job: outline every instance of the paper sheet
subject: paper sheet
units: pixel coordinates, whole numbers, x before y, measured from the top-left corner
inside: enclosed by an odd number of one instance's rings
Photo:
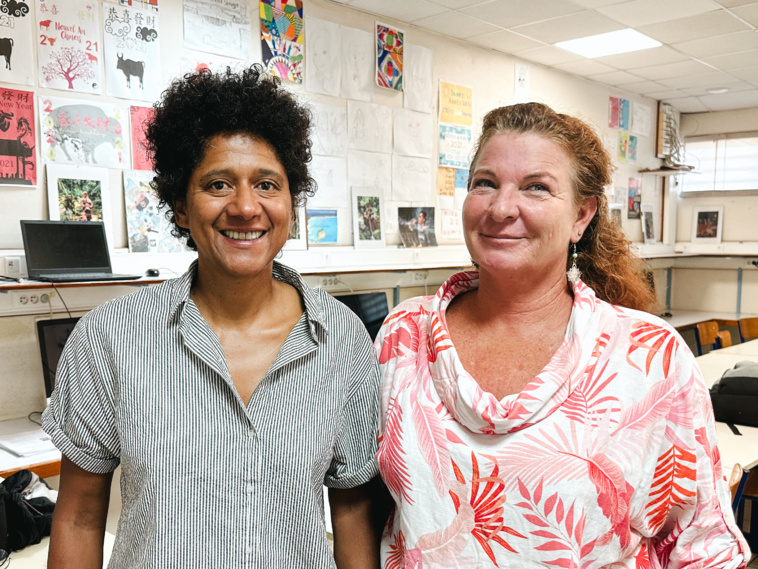
[[[315,208],[335,207],[340,208],[350,206],[350,202],[347,183],[347,163],[346,158],[319,156],[314,156],[310,166],[312,177],[318,182],[318,189],[313,197],[308,199],[308,206]]]
[[[392,151],[392,109],[387,106],[348,100],[348,141],[349,149],[388,153]]]
[[[428,113],[422,113],[405,109],[395,108],[394,113],[393,135],[394,145],[394,153],[399,155],[431,158],[433,150],[433,124],[432,115]]]
[[[433,79],[433,50],[416,45],[406,43],[404,57],[404,107],[408,109],[427,113],[432,111],[434,102],[435,86]]]
[[[343,98],[369,102],[373,101],[375,63],[374,58],[374,35],[370,32],[354,28],[341,26],[342,44],[347,47],[341,52],[342,62],[342,75],[341,94]]]
[[[349,187],[364,187],[379,188],[383,190],[386,199],[391,195],[392,163],[390,154],[355,151],[348,151],[348,183]]]
[[[313,144],[312,153],[324,156],[346,156],[348,144],[347,133],[347,110],[343,107],[317,103],[310,103],[314,121],[311,139]]]
[[[430,159],[409,157],[394,155],[392,159],[392,200],[429,202],[432,183],[432,163]]]
[[[469,165],[472,142],[472,132],[470,128],[443,125],[439,125],[439,141],[438,145],[439,161],[439,166],[447,166],[468,169]]]
[[[245,1],[232,3],[224,0],[183,0],[184,36],[184,46],[193,49],[243,59],[247,59],[250,53],[251,35],[251,22],[248,11],[248,5]]]
[[[307,27],[305,57],[306,61],[305,82],[307,91],[339,97],[341,85],[341,39],[340,26],[335,23],[311,17],[305,17]]]

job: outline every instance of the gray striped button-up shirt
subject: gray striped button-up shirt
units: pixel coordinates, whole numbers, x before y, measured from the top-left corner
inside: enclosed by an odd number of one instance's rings
[[[297,288],[306,309],[246,407],[231,380],[220,342],[189,297],[195,265],[184,276],[105,303],[82,318],[67,342],[58,368],[55,392],[43,417],[43,426],[62,453],[85,470],[106,474],[122,464],[121,488],[123,504],[110,569],[157,568],[334,568],[325,533],[322,486],[350,489],[375,477],[378,369],[369,336],[353,312],[321,290],[308,287],[296,272],[275,262],[274,277]]]

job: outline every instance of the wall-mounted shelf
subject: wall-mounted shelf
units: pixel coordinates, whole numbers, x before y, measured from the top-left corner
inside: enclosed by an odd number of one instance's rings
[[[663,176],[668,175],[676,175],[684,173],[697,173],[693,169],[685,168],[666,168],[650,169],[647,168],[638,170],[639,173],[650,173]]]

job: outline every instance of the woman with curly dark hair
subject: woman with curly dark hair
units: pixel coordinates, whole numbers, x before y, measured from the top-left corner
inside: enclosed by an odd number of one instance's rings
[[[348,309],[322,291],[308,287],[296,272],[275,261],[293,226],[295,206],[316,188],[308,173],[310,114],[272,78],[256,66],[239,74],[200,72],[175,81],[166,92],[146,130],[156,174],[153,183],[178,232],[198,254],[185,276],[110,302],[83,316],[66,345],[43,425],[63,454],[60,493],[52,530],[49,567],[102,567],[102,548],[112,471],[121,463],[122,511],[110,568],[195,567],[305,567],[374,567],[378,559],[378,537],[372,528],[369,484],[377,473],[375,463],[378,370],[369,337],[359,320]],[[329,487],[335,555],[329,553],[324,519],[323,486]]]

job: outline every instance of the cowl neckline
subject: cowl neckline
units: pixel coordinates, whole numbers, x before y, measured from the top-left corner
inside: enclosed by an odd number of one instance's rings
[[[498,401],[494,395],[483,390],[472,376],[464,368],[452,343],[446,324],[445,313],[452,300],[458,295],[479,287],[478,272],[463,272],[453,276],[441,286],[431,303],[427,331],[427,356],[430,374],[437,392],[446,408],[459,424],[476,433],[501,434],[517,431],[542,421],[558,409],[578,385],[592,359],[597,359],[600,347],[596,341],[601,335],[600,330],[612,324],[601,322],[609,317],[607,312],[598,310],[600,302],[593,291],[580,280],[572,285],[574,297],[571,314],[562,343],[543,370],[525,386],[520,393],[509,395]],[[503,373],[508,373],[507,361],[503,363]],[[611,317],[615,321],[615,313]]]

